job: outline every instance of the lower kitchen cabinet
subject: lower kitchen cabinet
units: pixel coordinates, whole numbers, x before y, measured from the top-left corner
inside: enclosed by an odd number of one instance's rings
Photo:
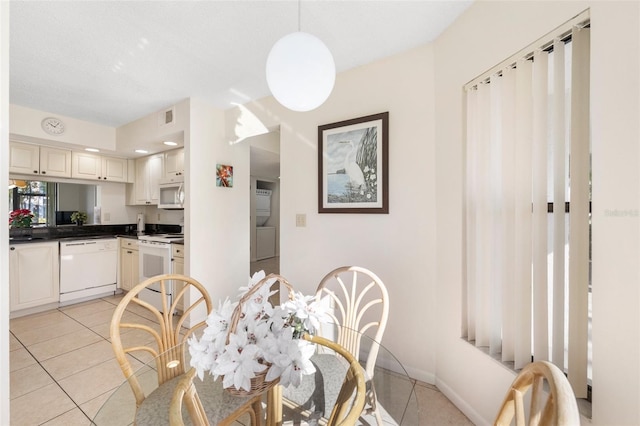
[[[172,273],[184,275],[184,245],[178,244],[172,244]],[[182,285],[178,283],[175,283],[174,294],[178,294],[182,289]],[[178,309],[183,312],[184,308],[182,301],[184,301],[183,297],[178,305]]]
[[[128,238],[120,238],[120,278],[119,287],[124,290],[128,291],[138,284],[140,279],[139,268],[139,254],[137,240]]]
[[[14,312],[22,309],[33,308],[51,303],[59,303],[59,245],[57,241],[53,242],[10,244],[9,255],[10,312]]]

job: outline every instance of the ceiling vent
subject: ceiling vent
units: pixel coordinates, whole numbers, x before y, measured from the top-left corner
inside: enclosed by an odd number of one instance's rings
[[[173,124],[175,120],[175,106],[160,112],[158,116],[160,127],[165,126]]]

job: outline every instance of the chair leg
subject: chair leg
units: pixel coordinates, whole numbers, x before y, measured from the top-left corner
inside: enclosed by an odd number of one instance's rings
[[[383,426],[383,420],[380,411],[377,407],[377,398],[375,389],[373,381],[370,381],[370,388],[367,394],[367,402],[370,407],[365,409],[367,414],[372,414],[375,416],[376,422],[378,426]]]
[[[381,417],[380,410],[376,409],[374,412],[378,426],[382,426],[383,424],[382,415]]]
[[[252,403],[252,410],[254,414],[255,420],[251,423],[255,426],[262,426],[263,415],[262,412],[262,398],[259,396],[255,398],[254,399]]]

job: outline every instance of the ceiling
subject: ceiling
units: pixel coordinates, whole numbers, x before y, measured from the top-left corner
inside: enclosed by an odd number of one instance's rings
[[[280,38],[298,29],[298,16],[301,30],[315,35],[324,41],[334,56],[337,71],[341,72],[432,41],[470,5],[471,0],[357,1],[238,1],[12,1],[10,7],[10,103],[113,127],[117,127],[153,113],[190,97],[198,97],[221,109],[269,95],[265,74],[265,63],[271,46]]]

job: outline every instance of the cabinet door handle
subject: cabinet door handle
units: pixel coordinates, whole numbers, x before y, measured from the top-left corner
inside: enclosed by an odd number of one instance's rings
[[[37,175],[38,171],[39,170],[34,170],[34,174],[35,172]]]
[[[41,174],[46,174],[46,171],[42,171]]]
[[[10,250],[15,250],[15,247],[10,247]]]
[[[127,252],[128,254],[132,254],[132,251],[128,250]]]

